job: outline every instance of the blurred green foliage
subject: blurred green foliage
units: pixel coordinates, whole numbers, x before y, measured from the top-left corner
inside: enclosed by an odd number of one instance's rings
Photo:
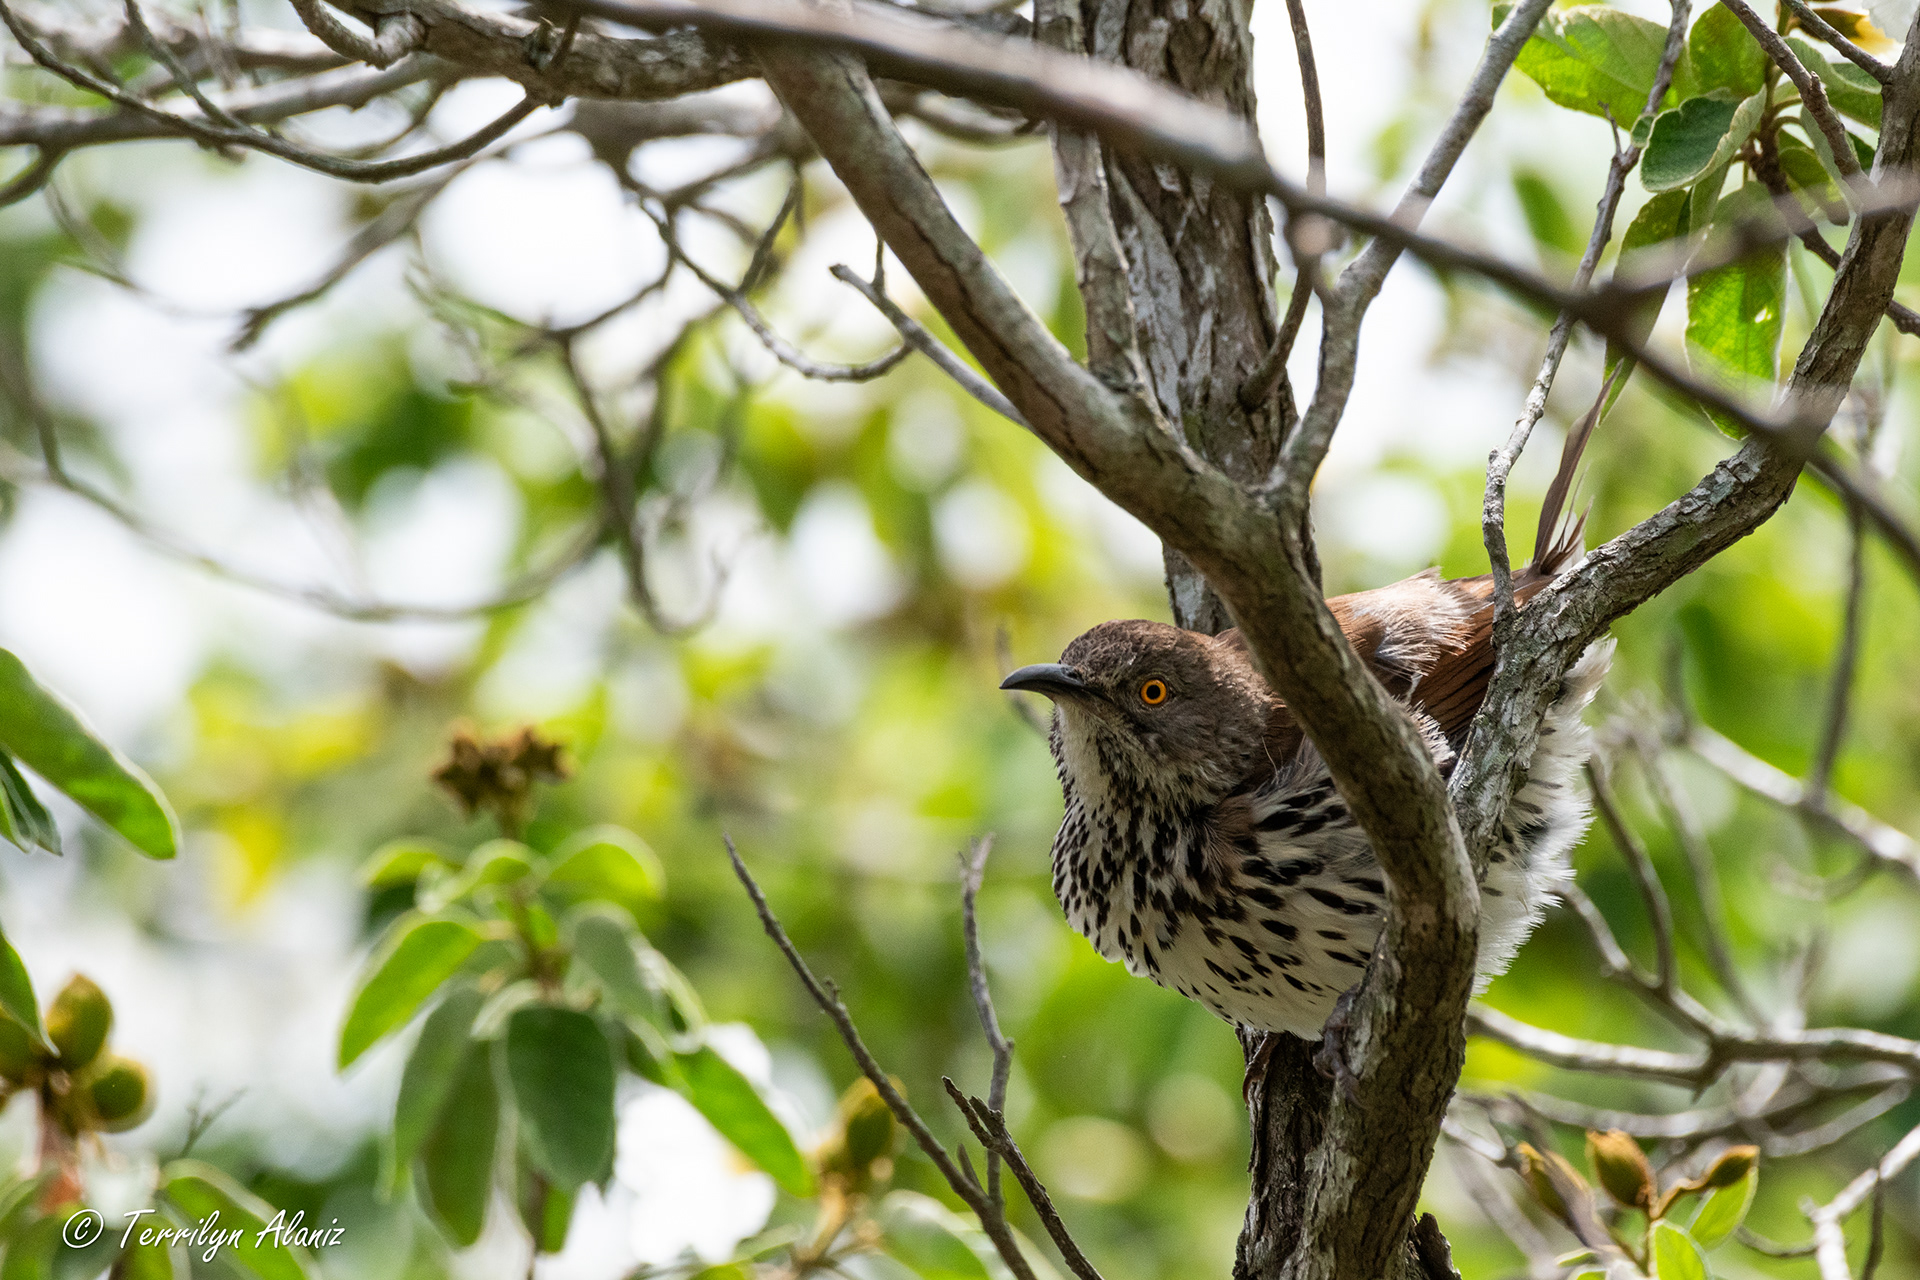
[[[749,1023],[796,1079],[816,1071],[840,1098],[857,1076],[843,1048],[761,931],[720,844],[731,833],[803,955],[838,984],[874,1052],[950,1145],[965,1133],[939,1085],[942,1074],[983,1093],[990,1063],[965,985],[955,856],[973,836],[998,836],[980,907],[988,969],[1016,1055],[1009,1118],[1082,1243],[1112,1280],[1198,1280],[1227,1273],[1245,1202],[1246,1131],[1236,1038],[1204,1009],[1103,963],[1062,921],[1048,885],[1047,852],[1061,803],[1044,742],[996,690],[998,629],[1021,659],[1049,657],[1095,621],[1167,614],[1153,571],[1126,559],[1046,451],[912,360],[829,416],[784,383],[743,393],[706,332],[666,365],[667,435],[639,482],[663,489],[704,460],[724,463],[720,487],[783,545],[819,502],[852,500],[888,557],[899,590],[879,614],[847,623],[660,636],[627,612],[596,641],[592,678],[534,719],[574,764],[516,830],[527,868],[559,866],[579,833],[611,825],[658,858],[659,883],[602,893],[698,996],[708,1021]],[[356,662],[297,679],[271,656],[228,647],[200,672],[169,730],[177,749],[153,768],[210,868],[228,910],[243,914],[279,877],[316,864],[344,877],[395,840],[445,852],[448,878],[499,833],[486,816],[458,812],[430,782],[452,724],[517,727],[498,690],[544,618],[540,601],[494,611],[461,661],[438,671]],[[1816,751],[1847,581],[1846,516],[1810,485],[1758,533],[1617,625],[1618,657],[1594,719],[1647,731],[1679,706],[1782,770],[1804,772]],[[593,478],[516,395],[450,380],[410,354],[411,334],[353,334],[256,395],[246,424],[262,480],[277,485],[308,462],[358,527],[439,466],[473,463],[506,480],[519,504],[511,567],[527,568],[594,511]],[[1786,992],[1793,956],[1825,943],[1836,963],[1812,990],[1808,1019],[1920,1036],[1920,955],[1909,944],[1915,887],[1883,872],[1849,879],[1859,854],[1680,755],[1671,762],[1710,842],[1743,971],[1770,998]],[[936,1171],[911,1145],[860,1138],[857,1088],[822,1133],[796,1133],[770,1230],[793,1240],[816,1228],[830,1192],[808,1180],[837,1169],[919,1275],[973,1274],[976,1246]],[[1870,545],[1864,637],[1836,791],[1898,827],[1920,829],[1920,687],[1913,656],[1920,612],[1910,580]],[[1683,493],[1729,446],[1684,408],[1632,381],[1590,448],[1590,538],[1610,537]],[[498,1086],[542,1077],[523,1010],[508,1019],[503,1077],[446,1047],[440,1104],[478,1121],[463,1130],[429,1107],[387,1135],[435,1167],[428,1200],[451,1241],[477,1236],[493,1183],[493,1152],[466,1149],[502,1112]],[[1595,978],[1597,960],[1577,919],[1553,914],[1487,999],[1523,1020],[1588,1038],[1675,1047],[1677,1032]],[[1070,343],[1083,326],[1041,145],[979,155],[935,148],[938,175],[980,209],[988,250],[1040,239],[1059,285],[1046,319]],[[170,1170],[176,1200],[307,1211],[362,1192],[370,1213],[416,1214],[409,1200],[374,1208],[373,1191],[401,1176],[379,1144],[319,1179],[213,1136],[204,1155],[228,1171]],[[1805,1237],[1799,1197],[1823,1199],[1920,1117],[1909,1101],[1839,1147],[1763,1166],[1748,1224],[1781,1240]],[[1646,774],[1628,765],[1617,775],[1627,813],[1675,893],[1681,975],[1693,990],[1715,991],[1685,849]],[[1695,1101],[1676,1088],[1564,1073],[1476,1041],[1464,1088],[1539,1090],[1623,1110],[1684,1109]],[[1401,440],[1374,467],[1434,494],[1448,516],[1437,559],[1450,576],[1482,572],[1479,466],[1444,464]],[[1444,358],[1488,352],[1519,389],[1542,342],[1536,318],[1451,280]],[[1586,186],[1518,160],[1505,187],[1540,252],[1572,257],[1605,154],[1597,140]],[[0,242],[0,336],[21,353],[36,292],[81,251],[61,234],[25,231]],[[986,496],[1025,540],[1010,572],[989,581],[943,553],[942,510],[957,495]],[[1512,1274],[1521,1260],[1465,1198],[1443,1154],[1429,1195],[1468,1277]],[[1652,947],[1634,883],[1603,830],[1578,851],[1579,878],[1633,955]],[[1545,93],[1584,111],[1643,99],[1651,74],[1644,52]],[[407,931],[424,857],[365,886],[365,939]],[[92,838],[78,854],[103,894],[163,933],[116,843]],[[1789,363],[1829,274],[1800,254],[1772,318]],[[602,1172],[600,1138],[551,1137],[537,1125],[525,1160],[564,1182]],[[745,1094],[722,1060],[693,1042],[668,1045],[660,1079]],[[1588,6],[1556,18],[1561,38],[1521,68],[1546,78],[1576,57],[1575,26],[1612,30],[1626,18]],[[1911,1174],[1889,1206],[1888,1276],[1920,1267]],[[523,330],[456,299],[442,304],[491,355],[507,362]],[[1380,584],[1380,565],[1335,539],[1325,547],[1330,592]],[[1867,366],[1909,404],[1915,355],[1883,334]],[[1714,1274],[1792,1276],[1806,1268],[1721,1245]],[[411,1233],[409,1275],[444,1274],[447,1244],[427,1229]],[[1385,176],[1418,151],[1398,117],[1373,142]],[[430,982],[366,1025],[395,1032],[439,987]],[[549,358],[511,356],[524,388],[558,384]],[[10,408],[0,418],[7,444],[31,453],[32,423]],[[89,424],[59,418],[62,431],[113,463]],[[1535,88],[1513,85],[1502,109],[1546,111]],[[544,1209],[518,1199],[530,1230],[553,1243]],[[840,208],[820,182],[806,211],[815,222]],[[117,243],[126,215],[99,207],[91,217]],[[1527,530],[1538,505],[1518,495],[1509,524]],[[1039,1225],[1014,1193],[1014,1221],[1034,1239]],[[1585,408],[1570,391],[1552,407],[1562,422]],[[1579,1158],[1580,1130],[1558,1131],[1563,1156]]]

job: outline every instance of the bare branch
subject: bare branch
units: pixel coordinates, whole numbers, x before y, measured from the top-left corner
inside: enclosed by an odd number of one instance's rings
[[[1843,191],[1854,185],[1848,180],[1862,177],[1861,169],[1845,127],[1834,110],[1823,86],[1817,77],[1811,74],[1783,38],[1743,0],[1720,0],[1739,19],[1756,41],[1799,91],[1804,105],[1827,141],[1835,166],[1841,174]]]
[[[1006,397],[893,302],[878,286],[864,279],[843,264],[837,264],[831,269],[834,276],[857,291],[885,316],[908,345],[924,354],[975,400],[1018,425],[1031,429]]]
[[[580,29],[568,44],[564,60],[555,57],[563,37],[550,23],[509,12],[495,12],[449,0],[355,0],[341,7],[375,27],[384,19],[406,17],[424,27],[419,49],[475,75],[496,75],[511,79],[547,102],[572,97],[651,102],[718,87],[755,76],[756,67],[746,50],[685,28],[646,39],[615,38]]]
[[[403,193],[354,234],[338,261],[308,288],[271,303],[249,308],[243,314],[241,327],[229,344],[230,351],[239,352],[253,346],[278,317],[321,297],[352,273],[360,264],[406,234],[429,205],[471,162],[454,164],[433,179]]]
[[[326,0],[289,0],[302,22],[314,36],[343,57],[383,68],[424,46],[427,31],[425,23],[411,14],[382,15],[374,21],[374,37],[370,39],[352,30],[338,18]]]
[[[1496,639],[1503,637],[1513,614],[1511,570],[1504,526],[1506,486],[1511,472],[1546,409],[1548,399],[1571,338],[1575,315],[1563,308],[1550,331],[1546,351],[1521,413],[1507,442],[1490,455],[1483,502],[1482,533],[1494,582]],[[1620,149],[1616,135],[1616,146],[1591,233],[1571,284],[1576,291],[1587,287],[1612,236],[1612,227],[1628,176],[1638,163],[1642,148],[1632,144]],[[1662,55],[1643,113],[1655,112],[1669,90],[1678,61],[1684,51],[1691,0],[1672,0],[1672,14]],[[1592,411],[1596,424],[1612,391],[1610,382]]]
[[[1469,1031],[1489,1038],[1543,1062],[1571,1070],[1621,1075],[1685,1085],[1700,1085],[1711,1076],[1712,1064],[1705,1054],[1682,1054],[1581,1040],[1524,1024],[1485,1005],[1474,1005],[1468,1012]]]
[[[992,999],[980,945],[976,905],[994,838],[991,834],[973,842],[968,852],[961,857],[963,939],[970,989],[975,1008],[994,1058],[988,1100],[989,1108],[996,1114],[1003,1112],[1014,1046],[1003,1034]],[[1004,1213],[1004,1201],[1000,1182],[999,1153],[989,1146],[987,1150],[987,1192],[995,1210]]]
[[[1081,1280],[1102,1280],[1100,1273],[1085,1256],[1071,1236],[1053,1205],[1050,1196],[1005,1127],[1004,1118],[1000,1111],[962,1093],[951,1080],[942,1078],[946,1089],[967,1120],[976,1137],[988,1151],[1003,1158],[1026,1194],[1036,1213],[1070,1269]]]
[[[299,147],[271,134],[248,128],[234,128],[160,109],[104,79],[58,58],[19,18],[4,0],[0,0],[0,18],[38,64],[79,88],[105,98],[162,130],[214,146],[238,146],[256,150],[327,175],[354,181],[376,183],[409,176],[473,155],[503,136],[543,104],[531,95],[484,127],[459,142],[413,156],[385,161],[358,161],[331,156]]]
[[[1857,1176],[1834,1198],[1810,1214],[1814,1227],[1814,1242],[1822,1280],[1850,1280],[1843,1226],[1844,1220],[1879,1192],[1880,1187],[1907,1167],[1920,1153],[1920,1126],[1908,1132],[1876,1165]]]
[[[1297,57],[1306,122],[1308,166],[1307,189],[1310,194],[1325,195],[1326,142],[1322,98],[1309,27],[1302,0],[1287,0],[1289,19]],[[1266,357],[1244,384],[1240,394],[1242,405],[1250,410],[1265,402],[1278,387],[1313,293],[1310,283],[1312,269],[1296,255],[1296,281],[1277,335]]]
[[[1589,761],[1587,771],[1594,803],[1613,842],[1626,862],[1645,905],[1654,934],[1657,961],[1655,984],[1661,993],[1671,995],[1675,990],[1676,967],[1673,940],[1673,919],[1669,902],[1656,870],[1643,845],[1622,819],[1614,799],[1606,765],[1597,757]]]
[[[1324,304],[1318,385],[1298,429],[1291,433],[1275,469],[1281,520],[1288,524],[1302,523],[1309,489],[1350,397],[1357,365],[1359,336],[1364,316],[1402,252],[1413,247],[1412,233],[1492,106],[1494,94],[1547,9],[1551,0],[1525,0],[1514,6],[1491,38],[1454,112],[1430,150],[1415,179],[1385,222],[1391,234],[1376,236],[1335,281]],[[1295,217],[1308,204],[1280,195]]]
[[[899,1122],[909,1132],[952,1189],[974,1211],[999,1254],[1017,1280],[1036,1280],[1033,1272],[1003,1216],[996,1213],[980,1182],[950,1155],[869,1050],[851,1016],[832,985],[818,979],[796,949],[728,836],[722,835],[733,869],[752,901],[766,933],[773,940],[817,1006],[827,1015],[862,1071]]]
[[[1785,0],[1787,7],[1792,10],[1798,23],[1810,33],[1831,46],[1883,84],[1891,83],[1895,70],[1861,48],[1854,42],[1832,26],[1803,0]]]
[[[1920,842],[1876,818],[1854,804],[1831,794],[1814,797],[1804,784],[1703,725],[1693,725],[1686,733],[1685,745],[1745,789],[1801,814],[1829,832],[1851,841],[1878,860],[1920,881]]]
[[[682,265],[737,313],[766,349],[783,364],[810,379],[837,382],[864,382],[882,376],[896,366],[915,348],[904,342],[881,356],[861,364],[849,365],[818,361],[806,355],[779,335],[746,297],[743,289],[751,286],[755,272],[750,266],[743,288],[732,287],[711,274],[687,254],[680,243],[671,212],[655,213],[642,202],[641,208],[654,223],[673,261]],[[793,206],[790,200],[762,243],[770,243]]]

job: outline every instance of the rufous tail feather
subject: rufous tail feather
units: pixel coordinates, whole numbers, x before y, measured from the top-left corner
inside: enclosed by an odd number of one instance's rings
[[[1547,491],[1537,529],[1531,567],[1550,577],[1574,560],[1583,550],[1586,513],[1571,515],[1570,500],[1576,488],[1582,456],[1613,389],[1614,382],[1630,362],[1621,361],[1604,382],[1591,407],[1567,436],[1556,473]]]

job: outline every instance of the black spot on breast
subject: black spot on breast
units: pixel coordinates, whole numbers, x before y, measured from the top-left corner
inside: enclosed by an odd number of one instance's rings
[[[1334,892],[1316,887],[1308,887],[1307,893],[1316,900],[1331,908],[1345,912],[1353,905],[1349,900]]]
[[[1324,868],[1324,864],[1317,858],[1296,858],[1279,863],[1273,867],[1273,880],[1283,886],[1292,886],[1305,876],[1319,874]]]
[[[1284,940],[1293,941],[1297,935],[1297,930],[1295,926],[1279,920],[1269,918],[1261,921],[1262,927]]]
[[[1351,887],[1359,889],[1376,896],[1384,895],[1385,889],[1383,882],[1379,878],[1360,877],[1347,879],[1345,883]]]
[[[1284,974],[1286,981],[1298,991],[1305,992],[1310,988],[1305,984],[1291,974]]]
[[[1346,935],[1342,932],[1334,930],[1319,930],[1317,932],[1319,937],[1334,941],[1345,941]]]

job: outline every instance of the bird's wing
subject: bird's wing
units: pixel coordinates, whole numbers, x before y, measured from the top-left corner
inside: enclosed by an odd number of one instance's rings
[[[1442,580],[1436,568],[1387,586],[1331,598],[1326,603],[1354,649],[1391,695],[1407,696],[1444,655],[1460,647],[1467,640],[1471,619],[1481,602],[1470,589],[1462,590],[1463,582]]]
[[[1328,599],[1328,606],[1355,651],[1391,695],[1408,698],[1414,706],[1432,716],[1447,739],[1457,745],[1483,699],[1493,666],[1491,631],[1493,612],[1491,575],[1445,581],[1434,568],[1399,583]],[[1276,699],[1269,714],[1268,745],[1274,761],[1290,760],[1303,740],[1302,731],[1286,706]],[[1515,574],[1515,602],[1524,604],[1552,578],[1530,565]],[[1235,628],[1216,637],[1214,643],[1251,658],[1245,638]]]
[[[1455,592],[1458,600],[1470,608],[1453,640],[1438,655],[1412,687],[1410,700],[1414,707],[1432,717],[1449,743],[1458,749],[1485,696],[1495,661],[1492,639],[1494,610],[1491,574],[1472,578],[1453,580],[1442,584]],[[1514,576],[1515,603],[1523,604],[1553,580],[1551,575],[1529,566]]]

